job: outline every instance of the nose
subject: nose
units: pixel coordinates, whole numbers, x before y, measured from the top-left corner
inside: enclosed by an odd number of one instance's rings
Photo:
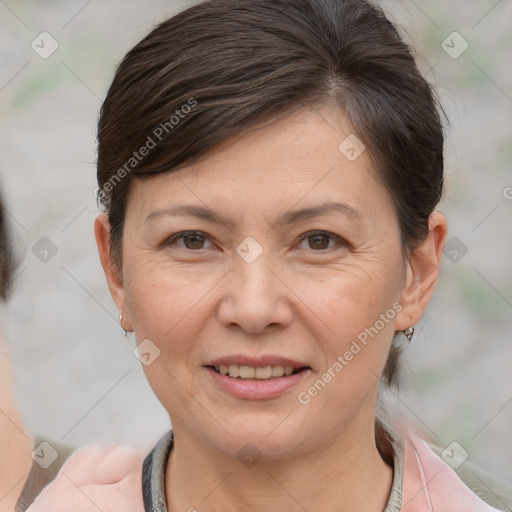
[[[273,329],[286,327],[291,323],[293,315],[291,300],[293,294],[285,284],[284,276],[280,275],[277,265],[273,265],[262,255],[255,261],[249,263],[236,255],[233,267],[224,280],[223,296],[218,312],[219,321],[226,327],[236,325],[240,327],[247,332],[255,334],[263,332],[267,329]]]

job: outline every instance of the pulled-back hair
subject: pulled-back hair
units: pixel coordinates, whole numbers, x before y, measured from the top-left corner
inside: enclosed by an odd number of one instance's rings
[[[392,196],[397,213],[404,256],[410,255],[428,233],[428,218],[441,199],[443,187],[443,131],[438,103],[431,87],[418,70],[412,52],[380,8],[365,0],[210,0],[195,5],[160,24],[125,56],[118,68],[101,110],[98,131],[98,159],[97,172],[100,201],[109,218],[111,233],[111,252],[119,266],[122,258],[122,233],[128,194],[132,180],[143,179],[177,170],[181,166],[195,162],[228,138],[254,128],[272,117],[305,106],[335,105],[350,123],[352,130],[367,148],[375,174]],[[394,344],[383,376],[389,385],[395,381],[399,351]]]

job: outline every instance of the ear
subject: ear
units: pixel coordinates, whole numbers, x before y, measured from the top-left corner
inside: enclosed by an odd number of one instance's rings
[[[448,229],[446,218],[440,212],[436,211],[429,216],[429,232],[425,241],[416,249],[406,265],[406,274],[405,283],[400,302],[403,308],[396,317],[395,330],[405,330],[419,322],[430,300],[439,276],[443,251],[446,241]]]
[[[119,269],[117,265],[112,258],[110,247],[111,246],[110,227],[108,216],[105,214],[101,214],[95,219],[94,231],[101,263],[106,277],[110,292],[119,312],[123,315],[122,327],[128,331],[133,331],[132,321],[126,303],[126,298],[122,275],[122,269]]]

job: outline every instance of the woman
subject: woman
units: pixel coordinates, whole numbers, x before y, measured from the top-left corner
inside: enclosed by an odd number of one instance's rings
[[[465,510],[506,510],[507,491],[476,495],[424,441],[393,428],[375,415],[380,385],[397,383],[401,344],[414,338],[414,329],[430,299],[437,280],[447,232],[447,220],[436,209],[443,191],[443,130],[435,95],[418,71],[411,53],[380,9],[363,0],[214,0],[196,5],[161,24],[129,52],[120,65],[101,111],[98,139],[98,182],[104,211],[94,226],[102,264],[125,331],[134,332],[148,381],[169,414],[173,428],[146,458],[143,487],[146,510],[318,510]]]
[[[12,364],[3,332],[0,332],[0,427],[2,434],[0,438],[0,452],[2,464],[0,466],[0,511],[12,511],[24,486],[26,476],[30,469],[32,462],[30,455],[33,449],[33,441],[26,430],[15,396]],[[12,276],[13,259],[10,246],[8,242],[6,219],[2,201],[0,198],[0,301],[5,301],[9,294]]]

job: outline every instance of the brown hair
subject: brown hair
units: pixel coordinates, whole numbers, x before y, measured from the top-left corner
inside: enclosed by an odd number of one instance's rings
[[[432,88],[420,74],[411,51],[380,8],[365,0],[210,0],[191,7],[156,27],[126,55],[120,64],[101,110],[98,131],[98,161],[97,172],[100,202],[108,214],[111,230],[111,248],[115,261],[121,265],[122,228],[131,180],[149,178],[194,162],[231,136],[256,127],[270,117],[307,105],[321,106],[333,102],[348,119],[356,135],[367,147],[376,175],[390,192],[396,206],[404,255],[411,253],[428,233],[428,218],[441,199],[443,187],[443,148],[444,138],[439,106]],[[397,383],[398,347],[394,344],[383,376],[387,384]]]
[[[13,265],[12,250],[9,241],[8,232],[5,217],[5,213],[1,196],[0,199],[0,297],[3,301],[6,299],[10,290],[12,269]]]

